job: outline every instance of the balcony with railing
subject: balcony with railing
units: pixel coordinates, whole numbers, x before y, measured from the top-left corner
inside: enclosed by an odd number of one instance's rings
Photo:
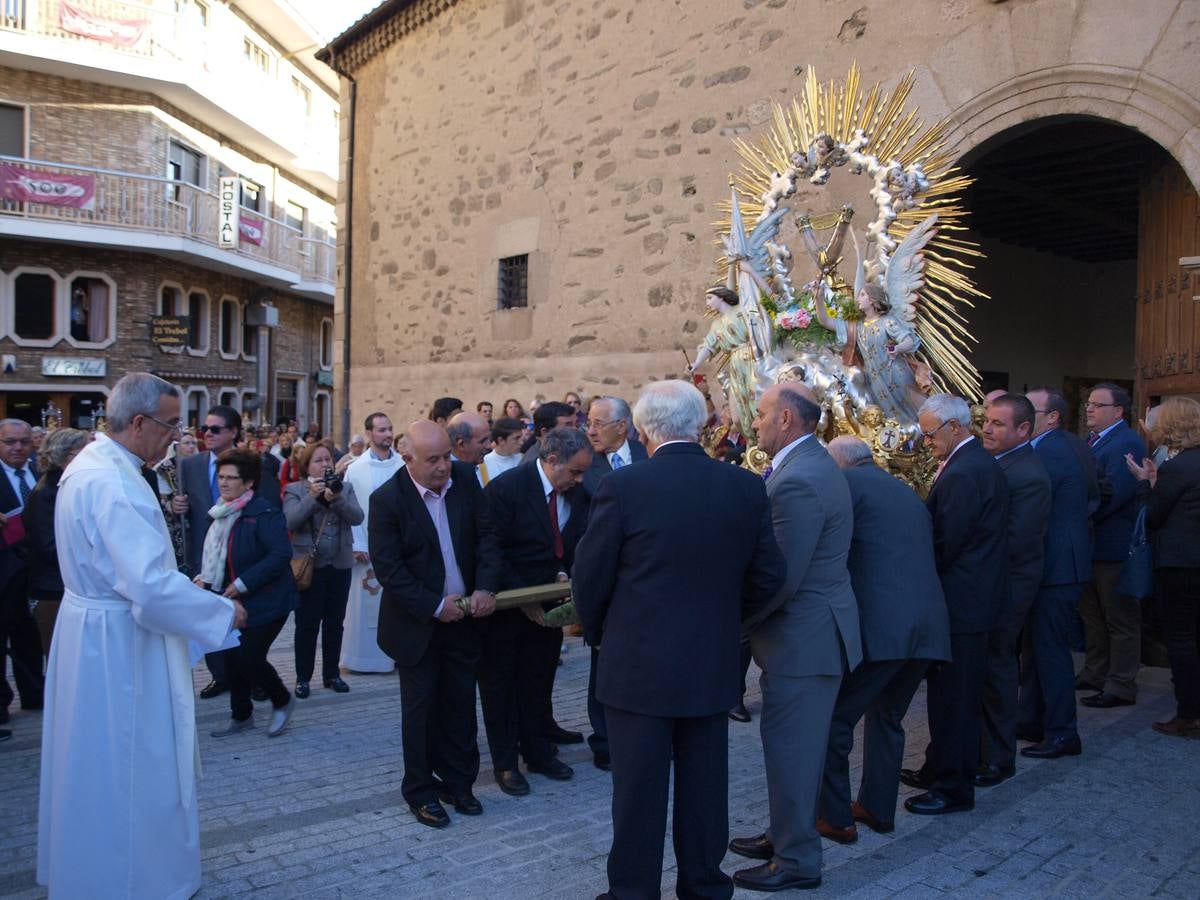
[[[221,247],[218,230],[219,199],[215,193],[191,184],[155,176],[0,156],[0,234],[146,249],[182,258],[201,266],[226,271],[241,271],[247,278],[256,276],[312,296],[332,299],[335,271],[334,241],[316,228],[311,236],[267,215],[242,209],[236,247]]]

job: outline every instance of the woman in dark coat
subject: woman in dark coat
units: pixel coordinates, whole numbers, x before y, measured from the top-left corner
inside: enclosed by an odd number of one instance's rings
[[[217,477],[220,500],[208,512],[213,521],[206,535],[198,584],[241,602],[247,610],[247,624],[241,631],[239,647],[226,652],[226,668],[230,691],[232,719],[226,727],[212,733],[217,738],[245,730],[254,726],[251,692],[255,685],[265,690],[274,707],[267,733],[270,738],[283,732],[293,712],[291,697],[266,655],[299,599],[290,566],[291,548],[282,512],[254,493],[262,473],[262,462],[257,452],[232,448],[217,458]]]
[[[334,470],[333,449],[330,441],[321,441],[294,451],[290,460],[295,463],[301,480],[287,485],[284,490],[283,506],[287,527],[292,533],[293,555],[298,559],[310,555],[317,540],[312,581],[308,590],[302,592],[296,613],[294,642],[296,679],[295,696],[304,699],[310,695],[309,683],[313,675],[318,631],[322,634],[323,686],[339,693],[349,692],[349,687],[340,676],[339,663],[353,560],[351,526],[360,524],[365,517],[351,485],[338,478],[326,486],[326,475]]]
[[[1125,458],[1130,469],[1139,480],[1139,489],[1146,506],[1146,525],[1154,560],[1154,595],[1160,607],[1177,702],[1177,715],[1169,721],[1152,723],[1155,731],[1172,736],[1200,737],[1200,402],[1176,396],[1165,401],[1159,409],[1151,435],[1154,444],[1167,447],[1167,460],[1159,467],[1149,457],[1139,463],[1130,455]]]

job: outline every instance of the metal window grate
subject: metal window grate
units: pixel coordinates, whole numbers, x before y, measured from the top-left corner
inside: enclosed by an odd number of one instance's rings
[[[498,273],[498,309],[524,308],[528,306],[528,254],[499,259]]]

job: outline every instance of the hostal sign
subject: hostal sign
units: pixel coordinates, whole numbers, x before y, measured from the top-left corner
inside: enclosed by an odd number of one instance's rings
[[[235,177],[221,177],[219,181],[218,244],[220,248],[237,249],[239,237],[239,179]]]

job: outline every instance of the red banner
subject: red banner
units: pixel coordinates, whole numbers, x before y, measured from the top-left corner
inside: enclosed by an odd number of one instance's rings
[[[240,212],[239,229],[241,239],[261,247],[264,240],[264,220],[249,214],[244,209]]]
[[[150,21],[143,19],[132,19],[126,20],[109,18],[84,10],[65,0],[61,0],[59,7],[60,17],[60,27],[65,31],[95,40],[121,46],[133,46],[140,41]]]
[[[81,209],[89,211],[94,210],[95,188],[95,177],[88,175],[73,175],[35,170],[9,163],[0,163],[0,194],[5,200]]]

